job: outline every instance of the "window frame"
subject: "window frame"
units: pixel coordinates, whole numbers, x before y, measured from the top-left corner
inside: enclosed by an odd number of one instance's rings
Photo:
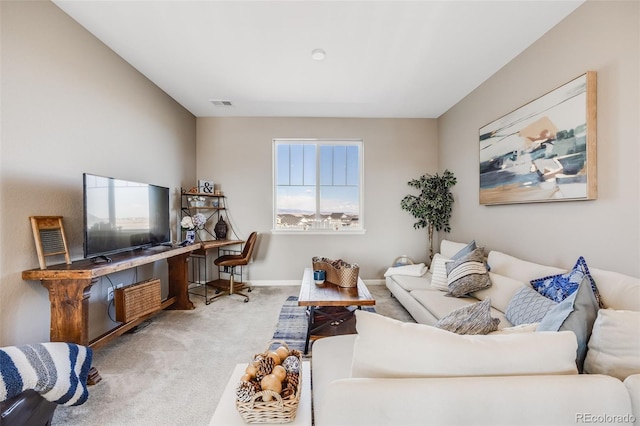
[[[359,138],[272,138],[272,233],[276,234],[297,235],[295,234],[314,235],[361,235],[366,233],[364,218],[364,140]],[[282,144],[286,144],[290,145],[295,144],[310,144],[319,146],[324,145],[353,145],[358,146],[358,172],[359,186],[358,190],[359,204],[359,214],[358,218],[359,226],[355,229],[323,229],[313,228],[303,229],[297,228],[293,229],[281,228],[276,227],[277,223],[277,184],[278,180],[277,159],[277,147]],[[316,183],[315,181],[316,192],[319,192],[320,180],[319,156],[317,154],[316,159]],[[316,214],[319,214],[319,208],[320,200],[316,199]],[[319,153],[319,147],[315,152]]]

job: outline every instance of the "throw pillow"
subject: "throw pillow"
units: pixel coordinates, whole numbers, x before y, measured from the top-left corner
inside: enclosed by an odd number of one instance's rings
[[[630,375],[640,373],[640,312],[608,309],[600,309],[597,315],[588,344],[588,349],[584,365],[584,373],[610,375],[623,381]]]
[[[578,345],[576,353],[576,363],[578,371],[582,373],[587,350],[587,346],[598,311],[598,306],[589,281],[586,276],[579,285],[577,290],[551,310],[542,320],[538,326],[537,331],[572,331],[576,336]]]
[[[431,287],[435,288],[439,290],[447,291],[448,289],[447,283],[446,262],[450,260],[444,256],[440,254],[435,254],[431,264],[431,268],[430,270],[432,274],[431,281]]]
[[[515,294],[509,303],[505,312],[506,318],[514,325],[528,324],[540,322],[550,310],[556,306],[557,302],[543,296],[538,292],[527,286],[522,286]]]
[[[88,398],[89,394],[87,386],[88,377],[94,351],[88,347],[71,343],[59,342],[46,342],[44,343],[4,347],[0,349],[0,402],[11,398],[26,390],[33,390],[39,393],[45,400],[66,406],[75,406],[83,404]]]
[[[580,256],[572,270],[564,274],[553,275],[533,280],[531,282],[532,287],[544,296],[549,298],[557,302],[561,302],[574,292],[585,277],[588,278],[599,307],[602,307],[601,299],[597,288],[595,282],[591,276],[585,260],[583,257]]]
[[[456,253],[451,257],[451,260],[455,260],[459,259],[468,254],[472,252],[477,248],[475,240],[473,240],[469,243],[463,248]]]
[[[547,333],[521,333],[490,335],[460,335],[423,324],[403,322],[362,310],[355,310],[357,335],[353,347],[351,378],[388,378],[453,377],[520,375],[577,374],[575,362],[576,340],[571,332]],[[540,362],[540,348],[545,348],[545,362]]]
[[[446,264],[448,291],[447,295],[457,297],[461,297],[478,290],[491,286],[491,283],[484,259],[483,248],[479,247],[458,259]]]
[[[500,319],[491,317],[491,299],[487,297],[484,301],[463,307],[455,310],[438,321],[434,326],[454,333],[461,334],[477,335],[480,334],[484,335],[497,330]]]

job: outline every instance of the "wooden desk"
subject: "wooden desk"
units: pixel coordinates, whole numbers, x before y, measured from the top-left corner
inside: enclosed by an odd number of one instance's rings
[[[204,241],[200,243],[200,249],[195,251],[194,250],[194,254],[204,254],[207,250],[214,249],[218,249],[222,247],[234,245],[238,244],[242,244],[246,241],[242,240],[210,240],[208,241]]]
[[[40,280],[42,285],[48,289],[51,308],[50,337],[51,342],[67,342],[81,344],[95,349],[132,328],[155,313],[149,314],[128,323],[123,324],[90,341],[88,332],[89,302],[91,286],[96,283],[99,277],[165,259],[168,263],[169,292],[168,297],[161,305],[162,309],[190,310],[195,308],[188,295],[187,262],[191,252],[200,248],[200,243],[176,248],[162,246],[111,255],[112,262],[94,262],[83,260],[67,264],[53,265],[44,270],[38,269],[22,271],[23,280]]]

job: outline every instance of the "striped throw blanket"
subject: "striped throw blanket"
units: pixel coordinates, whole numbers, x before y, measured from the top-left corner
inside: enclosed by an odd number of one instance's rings
[[[44,343],[0,348],[0,401],[4,401],[29,389],[34,390],[49,401],[67,406],[73,406],[82,404],[88,399],[87,380],[92,358],[92,350],[88,347],[75,344],[59,342]]]

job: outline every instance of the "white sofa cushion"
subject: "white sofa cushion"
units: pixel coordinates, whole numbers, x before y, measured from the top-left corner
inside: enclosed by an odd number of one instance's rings
[[[636,374],[628,377],[623,382],[631,398],[632,411],[636,419],[634,426],[640,424],[640,374]]]
[[[640,278],[637,278],[615,272],[602,270],[595,268],[590,268],[590,273],[597,285],[601,296],[604,307],[619,310],[623,310],[640,311]]]
[[[560,274],[566,272],[567,270],[526,261],[504,253],[496,251],[490,251],[487,262],[490,268],[490,271],[500,275],[507,276],[525,283],[530,283],[531,280],[546,276]]]
[[[355,340],[352,364],[352,377],[403,378],[520,375],[563,374],[577,374],[575,359],[577,344],[575,336],[572,332],[522,333],[487,335],[460,335],[422,324],[405,323],[373,313],[359,310],[355,314],[358,335]],[[540,347],[545,347],[545,354],[541,363]]]
[[[395,275],[391,277],[386,277],[387,280],[391,279],[397,283],[401,288],[407,291],[410,291],[418,289],[431,289],[431,284],[430,286],[432,276],[430,272],[428,272],[421,277],[408,276],[404,275]]]
[[[447,258],[451,258],[459,252],[467,247],[471,243],[461,243],[448,240],[442,240],[440,246],[440,253]]]
[[[613,421],[593,421],[606,413],[608,419],[619,418],[618,425],[633,426],[630,421],[632,406],[625,386],[617,379],[601,375],[543,375],[525,377],[518,376],[409,379],[384,379],[352,378],[333,381],[328,388],[317,391],[314,382],[314,425],[319,426],[387,426],[391,425],[416,426],[458,426],[463,425],[508,426],[591,425],[614,425]],[[318,403],[317,399],[321,394],[322,402]]]
[[[496,308],[502,312],[506,312],[507,306],[517,291],[526,286],[530,287],[529,285],[515,279],[489,271],[489,276],[492,284],[488,288],[476,291],[471,293],[472,296],[480,300],[491,298],[492,306]]]
[[[598,313],[592,331],[584,366],[585,372],[592,374],[606,374],[622,380],[633,374],[640,373],[640,312],[606,309],[600,309]]]

